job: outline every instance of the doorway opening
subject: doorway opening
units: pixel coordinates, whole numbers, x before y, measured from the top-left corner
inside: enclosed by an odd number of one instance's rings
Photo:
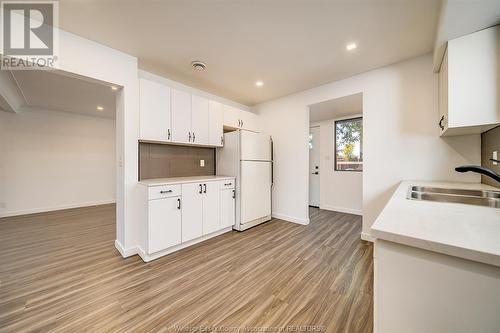
[[[16,103],[0,103],[1,140],[4,144],[0,148],[4,161],[2,168],[5,177],[0,177],[0,217],[5,217],[83,207],[89,206],[114,204],[116,200],[116,101],[121,91],[121,87],[108,83],[57,70],[39,70],[21,71],[2,71],[1,77],[12,89],[0,91],[0,101],[16,101]],[[26,195],[18,188],[30,188],[30,199],[26,201]]]
[[[362,188],[363,166],[363,117],[362,92],[310,105],[309,130],[309,206],[322,209],[358,215],[362,215]]]

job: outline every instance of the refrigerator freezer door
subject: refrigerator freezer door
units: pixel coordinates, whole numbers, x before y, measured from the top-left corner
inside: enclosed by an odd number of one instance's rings
[[[250,160],[271,161],[271,140],[269,135],[247,131],[242,130],[240,133],[241,140],[240,144],[241,154],[241,160]]]
[[[241,220],[240,223],[244,224],[253,220],[271,215],[271,163],[269,162],[241,161],[241,174],[240,197],[241,206],[240,211]]]

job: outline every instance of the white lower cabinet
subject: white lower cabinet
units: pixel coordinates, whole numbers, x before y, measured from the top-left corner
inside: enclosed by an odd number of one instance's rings
[[[221,216],[220,220],[222,229],[223,228],[235,225],[235,189],[221,189],[220,192],[220,210]]]
[[[143,224],[144,230],[139,253],[143,261],[149,261],[230,230],[235,221],[234,178],[223,178],[223,179],[171,184],[159,184],[149,185],[148,180],[141,183],[145,185],[142,191],[145,203],[143,215],[147,223]]]
[[[203,185],[200,183],[190,183],[186,184],[182,184],[182,241],[185,242],[202,236],[203,232],[202,215],[203,217]]]
[[[149,200],[148,204],[149,216],[149,225],[148,236],[149,240],[148,245],[148,253],[153,253],[181,243],[181,197],[172,197],[161,199]]]
[[[204,235],[212,233],[220,229],[221,228],[220,217],[221,219],[220,204],[220,187],[219,182],[208,182],[203,184],[204,189],[203,194],[203,233]]]

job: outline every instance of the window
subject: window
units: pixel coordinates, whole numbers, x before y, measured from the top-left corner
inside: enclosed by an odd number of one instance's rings
[[[334,126],[334,150],[335,160],[334,167],[336,171],[363,171],[363,151],[362,140],[363,136],[362,125],[362,117],[358,118],[335,121]]]

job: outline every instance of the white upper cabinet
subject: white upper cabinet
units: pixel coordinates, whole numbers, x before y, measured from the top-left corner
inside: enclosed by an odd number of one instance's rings
[[[152,81],[141,78],[139,81],[140,85],[140,139],[144,140],[161,141],[171,141],[171,113],[170,96],[171,92],[169,87]]]
[[[235,128],[240,128],[240,110],[234,107],[226,105],[223,105],[223,125],[228,127]]]
[[[455,135],[481,133],[500,124],[500,101],[498,97],[500,90],[500,25],[448,41],[447,50],[443,59],[439,75],[439,124],[441,135]]]
[[[209,101],[209,145],[216,146],[223,146],[223,107],[221,103],[214,101]]]
[[[258,122],[258,117],[256,114],[246,111],[241,110],[240,113],[241,124],[241,128],[244,129],[252,131],[259,131]]]
[[[254,131],[259,131],[258,120],[258,116],[255,114],[247,111],[241,110],[231,106],[224,105],[223,110],[224,108],[224,121],[223,123],[225,127],[244,129]]]
[[[191,124],[192,143],[205,145],[209,145],[209,100],[206,98],[194,95],[192,95],[192,101]]]
[[[191,94],[175,89],[171,89],[171,100],[172,122],[172,141],[179,143],[192,143],[191,120]]]

